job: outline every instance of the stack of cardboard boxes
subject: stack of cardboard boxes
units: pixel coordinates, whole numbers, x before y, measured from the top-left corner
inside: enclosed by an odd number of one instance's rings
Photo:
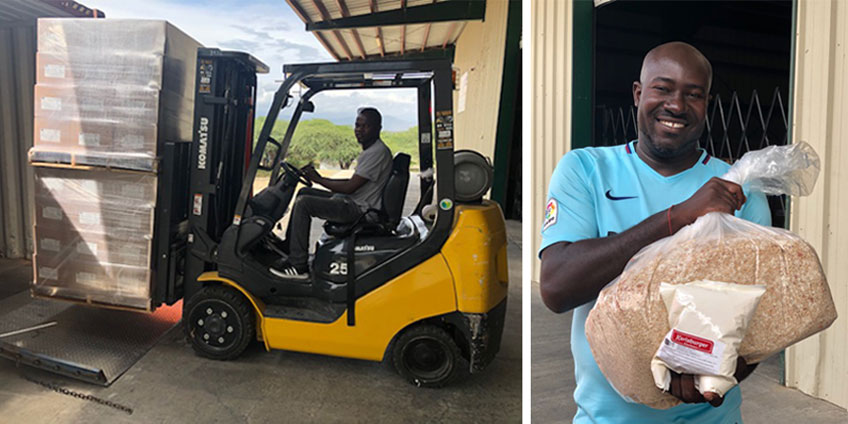
[[[164,141],[190,141],[192,134],[195,68],[198,43],[165,21],[77,19],[40,19],[38,25],[37,81],[35,88],[34,145],[29,155],[36,174],[35,219],[34,294],[149,310],[153,271],[151,258],[157,199],[157,163]]]

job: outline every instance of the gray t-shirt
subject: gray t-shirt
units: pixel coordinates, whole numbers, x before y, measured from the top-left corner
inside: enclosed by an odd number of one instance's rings
[[[354,174],[369,180],[350,196],[363,211],[370,209],[380,209],[382,191],[391,174],[392,166],[392,154],[390,150],[381,139],[379,139],[360,153],[357,159],[357,165]]]

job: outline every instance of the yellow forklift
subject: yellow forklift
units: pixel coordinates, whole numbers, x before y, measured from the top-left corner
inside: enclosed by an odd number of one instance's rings
[[[454,83],[450,60],[427,59],[285,65],[283,80],[255,144],[251,150],[252,130],[248,124],[227,121],[239,107],[253,107],[229,98],[234,88],[218,84],[213,59],[199,64],[196,93],[195,130],[190,173],[191,198],[188,243],[185,267],[183,319],[186,337],[198,355],[222,361],[238,357],[252,340],[260,340],[267,350],[278,349],[388,362],[406,379],[417,386],[441,387],[466,370],[474,373],[485,369],[499,349],[505,316],[508,281],[505,226],[502,211],[495,202],[484,200],[486,173],[476,173],[464,158],[470,152],[454,151],[452,94]],[[302,113],[315,111],[310,98],[321,92],[333,90],[417,88],[419,135],[418,160],[421,168],[421,196],[411,216],[401,216],[409,178],[409,154],[396,153],[391,176],[383,192],[382,209],[369,211],[355,224],[325,223],[325,234],[311,261],[309,280],[290,280],[270,273],[270,267],[286,250],[272,230],[288,209],[298,183],[312,184],[298,169],[284,160]],[[281,109],[293,103],[294,109],[283,139],[278,142],[270,136]],[[268,186],[256,194],[252,191],[259,169],[271,175]],[[298,85],[303,89],[298,101],[292,102],[290,91]],[[234,141],[232,128],[243,128]],[[232,181],[240,182],[240,191],[233,190]]]

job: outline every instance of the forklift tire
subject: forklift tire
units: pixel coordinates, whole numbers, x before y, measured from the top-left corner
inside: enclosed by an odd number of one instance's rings
[[[464,360],[460,350],[453,338],[442,328],[430,325],[418,325],[408,329],[394,342],[392,350],[392,361],[398,373],[412,384],[421,387],[436,388],[446,386],[456,378],[463,367]]]
[[[255,316],[251,306],[243,295],[233,288],[221,285],[205,286],[189,299],[186,309],[184,327],[187,339],[199,356],[217,360],[229,360],[237,358],[255,337]]]

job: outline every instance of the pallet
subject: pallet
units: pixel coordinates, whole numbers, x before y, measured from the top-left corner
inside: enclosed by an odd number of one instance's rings
[[[28,155],[29,163],[34,166],[84,170],[108,170],[135,171],[145,173],[158,173],[159,158],[131,157],[107,157],[102,155],[87,153],[63,152],[56,152],[31,149]]]
[[[51,287],[33,287],[30,291],[31,297],[66,302],[79,305],[85,305],[102,309],[116,310],[151,314],[156,310],[148,300],[145,307],[140,307],[124,305],[113,303],[99,299],[103,296],[88,295],[84,297],[73,297],[65,295],[51,294]]]

